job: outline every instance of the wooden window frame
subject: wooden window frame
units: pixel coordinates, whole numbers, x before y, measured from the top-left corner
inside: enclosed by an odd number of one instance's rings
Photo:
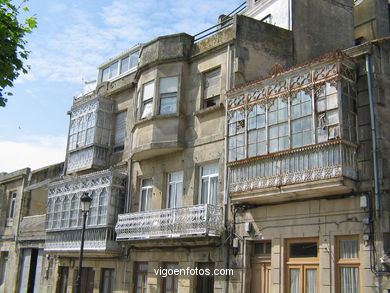
[[[358,273],[359,283],[358,281],[359,286],[358,287],[359,293],[362,292],[361,288],[361,284],[360,279],[361,281],[360,266],[360,248],[359,235],[342,235],[340,236],[336,236],[335,239],[335,245],[336,267],[336,271],[335,269],[336,275],[335,279],[336,281],[336,293],[340,293],[341,291],[340,268],[345,267],[349,267],[358,268]],[[358,258],[344,259],[340,259],[340,240],[350,240],[354,238],[357,242],[358,247]]]
[[[148,262],[135,262],[134,265],[134,288],[134,292],[137,292],[137,278],[140,274],[143,278],[142,279],[141,293],[147,293],[148,289],[147,283],[148,277],[148,269],[146,271],[142,270],[139,269],[140,265],[145,265],[148,267]],[[146,292],[143,292],[143,288],[146,287]],[[144,283],[145,281],[146,283],[146,284]],[[142,285],[147,285],[145,286]],[[146,275],[146,279],[145,277]]]
[[[300,287],[299,292],[306,292],[306,273],[307,269],[317,269],[317,292],[319,292],[320,277],[319,272],[319,258],[320,260],[319,253],[319,238],[309,237],[311,238],[299,238],[287,239],[285,242],[285,276],[286,276],[284,285],[286,293],[290,292],[290,268],[296,268],[300,270]],[[290,245],[293,243],[306,243],[309,242],[317,242],[317,257],[290,257],[291,252],[290,251]]]
[[[170,275],[163,278],[162,287],[162,292],[165,293],[172,293],[179,292],[179,275]],[[174,290],[174,286],[175,287],[173,284],[173,289],[166,291],[166,282],[169,277],[174,285],[175,281],[177,282],[177,291]],[[177,269],[179,269],[179,263],[175,262],[166,262],[168,263],[164,263],[164,268],[166,269],[168,265],[173,265],[177,266]]]

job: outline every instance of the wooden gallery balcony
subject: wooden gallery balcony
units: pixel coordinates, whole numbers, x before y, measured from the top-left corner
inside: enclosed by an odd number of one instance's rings
[[[87,219],[85,235],[85,251],[88,253],[118,253],[120,248],[115,241],[115,233],[114,229],[116,221],[117,215],[123,211],[126,176],[114,170],[107,170],[80,176],[73,176],[49,185],[48,192],[48,199],[46,223],[46,232],[45,251],[56,252],[62,254],[74,253],[79,251],[81,238],[83,215],[81,208],[80,198],[85,191],[92,197],[91,207]]]
[[[353,62],[339,50],[335,52],[288,70],[276,66],[269,77],[236,88],[228,92],[227,106],[228,149],[229,191],[232,202],[264,203],[348,193],[355,189],[355,183],[357,179],[357,150],[358,144],[357,133],[356,80]]]
[[[119,215],[116,227],[117,240],[123,241],[161,240],[167,239],[185,241],[196,241],[192,238],[201,239],[219,238],[223,229],[223,223],[222,208],[217,206],[206,204],[192,206],[179,208],[131,213]],[[144,241],[141,244],[145,245]]]

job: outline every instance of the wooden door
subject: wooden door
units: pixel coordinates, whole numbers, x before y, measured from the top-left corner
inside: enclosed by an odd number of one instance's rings
[[[271,262],[269,261],[265,261],[263,262],[253,262],[252,264],[251,277],[251,293],[270,293],[271,291]]]
[[[89,267],[84,267],[83,269],[82,267],[81,280],[81,292],[86,293],[93,293],[94,285],[94,273],[93,268]]]

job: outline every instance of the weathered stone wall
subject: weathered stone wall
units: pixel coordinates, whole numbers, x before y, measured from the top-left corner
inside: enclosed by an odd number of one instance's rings
[[[387,0],[365,0],[354,8],[355,39],[357,39],[361,42],[385,37],[389,35],[389,5]]]
[[[353,5],[353,0],[344,0],[335,2],[320,0],[295,0],[293,4],[293,24],[294,46],[294,55],[298,64],[317,57],[337,49],[345,49],[354,46]]]

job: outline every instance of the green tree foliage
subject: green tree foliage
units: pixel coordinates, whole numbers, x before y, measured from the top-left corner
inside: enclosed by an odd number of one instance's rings
[[[0,0],[0,106],[4,107],[7,101],[6,97],[12,94],[3,90],[7,87],[12,87],[14,80],[18,77],[21,72],[27,73],[29,66],[24,64],[28,56],[29,52],[25,46],[27,42],[25,38],[27,34],[31,33],[32,29],[36,27],[36,20],[35,15],[24,19],[20,19],[23,12],[28,12],[28,8],[23,5],[28,0],[23,0],[17,5],[11,4],[12,0]]]

